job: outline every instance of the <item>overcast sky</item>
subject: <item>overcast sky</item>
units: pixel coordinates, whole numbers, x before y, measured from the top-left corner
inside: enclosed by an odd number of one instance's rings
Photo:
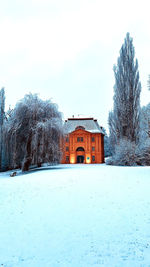
[[[139,62],[140,79],[142,84],[141,104],[144,105],[150,102],[150,93],[147,89],[147,82],[150,71],[150,5],[149,0],[144,0],[140,1],[130,0],[123,1],[117,0],[110,1],[94,0],[4,0],[0,4],[0,87],[5,87],[7,108],[10,104],[13,107],[17,101],[29,92],[38,93],[41,98],[48,99],[50,98],[59,105],[59,110],[63,112],[65,118],[75,115],[92,116],[97,119],[102,126],[107,127],[108,112],[112,109],[113,103],[113,90],[114,82],[113,65],[116,64],[120,48],[128,31],[133,39],[133,43],[135,48],[136,56]]]

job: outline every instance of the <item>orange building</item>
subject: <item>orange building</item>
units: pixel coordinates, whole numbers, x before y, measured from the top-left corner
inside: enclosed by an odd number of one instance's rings
[[[80,163],[104,163],[104,135],[102,127],[100,127],[96,119],[90,118],[67,118],[69,119],[65,121],[64,130],[64,138],[62,142],[63,151],[62,164],[66,164],[71,163],[71,164]]]

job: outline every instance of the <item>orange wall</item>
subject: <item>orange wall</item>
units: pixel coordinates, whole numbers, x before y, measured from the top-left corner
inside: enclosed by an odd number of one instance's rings
[[[71,164],[77,163],[77,156],[79,155],[83,155],[84,157],[84,163],[103,163],[104,161],[104,138],[103,134],[99,133],[91,133],[81,129],[79,129],[65,136],[61,143],[63,153],[62,158],[62,162],[60,162],[64,164],[69,163],[73,163]],[[85,151],[76,151],[78,147],[83,147]],[[77,139],[79,137],[83,137],[83,141],[78,142]],[[92,156],[95,156],[95,161],[92,161]],[[93,152],[92,147],[96,147],[94,151]],[[94,142],[92,142],[92,137],[94,137]],[[68,157],[68,162],[66,161],[66,157]],[[66,142],[66,138],[68,138],[68,142]],[[68,151],[67,152],[66,147],[68,147]]]

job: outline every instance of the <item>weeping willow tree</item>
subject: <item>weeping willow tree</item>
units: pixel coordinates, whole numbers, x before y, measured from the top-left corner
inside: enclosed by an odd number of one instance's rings
[[[62,133],[62,118],[61,114],[58,110],[57,105],[53,103],[49,100],[45,101],[41,100],[37,95],[28,94],[21,100],[17,103],[9,118],[7,122],[7,126],[5,130],[5,143],[7,154],[7,159],[8,165],[10,169],[15,168],[20,168],[24,171],[27,171],[31,165],[41,166],[42,163],[59,163],[61,155],[60,146],[60,137]]]

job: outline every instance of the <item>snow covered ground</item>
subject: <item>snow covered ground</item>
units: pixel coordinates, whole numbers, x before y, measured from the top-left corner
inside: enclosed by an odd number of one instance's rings
[[[141,267],[150,266],[150,167],[116,167],[103,165],[61,165],[50,169],[38,171],[32,171],[27,174],[14,177],[10,177],[8,172],[0,174],[0,266],[7,267],[87,267],[91,266],[98,267],[102,266],[113,267],[121,267],[128,266]]]

